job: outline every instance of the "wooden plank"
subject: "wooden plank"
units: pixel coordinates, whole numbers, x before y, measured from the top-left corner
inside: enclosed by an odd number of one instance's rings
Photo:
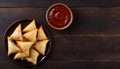
[[[34,0],[36,1],[32,0],[0,0],[0,7],[47,7],[51,5],[52,4],[60,2],[63,3],[68,4],[68,5],[73,7],[88,6],[97,6],[101,7],[101,6],[105,7],[108,6],[106,7],[115,6],[120,6],[120,1],[118,0],[113,0],[115,1],[109,0],[68,0],[70,1],[60,0],[61,1],[57,0],[50,0],[52,1],[44,0]]]
[[[120,12],[120,7],[107,7],[109,8],[105,7],[107,8],[93,7],[85,7],[81,8],[72,8],[74,16],[73,22],[71,26],[66,30],[62,31],[53,31],[53,33],[59,34],[57,33],[64,34],[104,34],[102,33],[107,34],[111,34],[115,35],[113,34],[119,35],[120,29],[119,31],[120,22],[119,18]]]
[[[119,61],[113,62],[115,61],[107,61],[99,62],[101,61],[98,62],[94,61],[90,60],[92,61],[86,61],[76,62],[66,61],[68,62],[62,61],[51,61],[44,63],[37,65],[39,66],[33,67],[24,67],[20,65],[13,63],[9,61],[0,61],[1,62],[0,67],[1,69],[5,68],[3,69],[28,69],[32,68],[37,69],[57,69],[55,68],[60,69],[71,69],[69,68],[76,69],[81,69],[79,68],[86,69],[119,69],[120,67],[119,68],[120,62]]]
[[[4,50],[3,42],[2,44],[2,38],[5,31],[10,24],[12,24],[13,21],[26,18],[31,18],[35,19],[44,24],[48,28],[52,35],[56,45],[55,52],[56,53],[54,53],[56,57],[61,57],[66,56],[66,58],[70,57],[74,58],[72,57],[72,53],[76,53],[76,57],[76,58],[80,59],[81,58],[89,59],[91,56],[91,59],[100,59],[104,60],[111,59],[109,60],[116,59],[116,56],[120,57],[119,56],[119,40],[120,36],[119,31],[120,33],[119,26],[120,26],[119,19],[120,9],[119,7],[105,8],[99,8],[85,7],[83,8],[75,8],[73,9],[74,17],[74,21],[70,28],[66,29],[68,30],[61,31],[57,31],[50,28],[46,22],[45,18],[45,14],[46,8],[0,8],[0,17],[1,15],[0,20],[1,18],[0,25],[0,45],[1,43],[0,54],[3,56],[0,56],[0,59],[7,59],[7,56],[2,52],[6,52]],[[65,46],[63,50],[61,50],[63,45]],[[74,44],[77,47],[73,48]],[[98,57],[94,57],[97,55],[98,53]],[[77,54],[76,51],[77,49],[78,53]],[[105,55],[108,54],[108,57]],[[69,50],[73,50],[73,52],[71,51]],[[74,40],[72,41],[69,40]],[[103,58],[101,58],[102,57],[103,55]],[[118,58],[117,60],[119,60]],[[63,53],[65,54],[62,54]],[[116,55],[113,55],[114,54]],[[100,57],[99,56],[100,54]]]
[[[114,61],[120,60],[119,56],[120,58],[119,52],[120,54],[120,46],[119,48],[120,40],[119,41],[120,37],[115,38],[111,37],[113,38],[109,37],[96,37],[92,36],[87,37],[71,35],[63,36],[65,35],[60,36],[60,35],[58,36],[54,36],[54,38],[55,42],[54,40],[55,45],[54,54],[53,52],[54,57],[53,58],[55,59],[68,60],[72,61],[73,60],[79,61],[84,60],[100,60],[104,61],[109,60],[116,60]]]
[[[66,30],[62,31],[59,31],[53,30],[50,28],[54,34],[62,33],[65,34],[86,34],[91,33],[95,34],[98,33],[115,34],[119,34],[120,30],[119,29],[120,22],[119,24],[120,7],[105,8],[93,7],[95,8],[91,7],[84,7],[82,8],[72,8],[74,16],[73,24]],[[20,19],[31,18],[39,20],[39,21],[47,26],[48,26],[48,25],[45,18],[45,13],[47,8],[1,8],[0,11],[1,21],[0,26],[4,26],[0,29],[4,28],[2,29],[4,30],[13,22]]]

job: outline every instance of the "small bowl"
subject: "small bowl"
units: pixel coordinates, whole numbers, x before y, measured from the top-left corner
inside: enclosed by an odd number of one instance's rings
[[[34,19],[22,19],[24,20],[20,20],[16,21],[8,27],[4,35],[3,42],[4,40],[4,45],[6,49],[7,53],[8,51],[8,47],[7,36],[10,36],[17,26],[21,23],[23,29],[24,28]],[[37,65],[40,63],[48,56],[51,49],[51,38],[50,34],[44,25],[43,25],[36,21],[36,26],[38,29],[40,25],[42,25],[47,37],[48,37],[49,41],[47,44],[47,48],[44,56],[42,55],[39,56],[37,61]],[[9,59],[12,61],[23,66],[36,66],[31,63],[25,60],[12,60],[14,59],[14,55],[16,54],[13,54],[7,57],[11,58]]]
[[[51,5],[46,12],[46,19],[49,25],[53,28],[57,30],[62,30],[68,28],[71,24],[73,20],[73,14],[70,8],[66,5],[62,3],[56,3],[52,5]]]

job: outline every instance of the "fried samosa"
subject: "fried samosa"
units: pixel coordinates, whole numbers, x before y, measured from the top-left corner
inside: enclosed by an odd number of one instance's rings
[[[33,20],[30,22],[31,23],[27,25],[23,30],[23,32],[28,32],[32,30],[36,29],[36,27],[35,20]]]
[[[34,43],[35,42],[28,42],[20,41],[16,41],[17,44],[23,52],[24,53],[28,56],[29,56],[29,51],[31,47]]]
[[[26,57],[28,56],[26,54],[22,52],[18,52],[18,54],[17,52],[14,58],[15,59],[21,59],[22,60]]]
[[[12,40],[23,40],[21,29],[21,24],[19,24],[11,35],[10,38]]]
[[[26,58],[25,59],[29,62],[33,63],[35,66],[37,63],[37,59],[39,55],[39,51],[38,53],[35,49],[31,48],[30,52],[30,56]]]
[[[40,54],[45,55],[45,51],[46,51],[47,44],[49,40],[44,40],[36,42],[33,46],[35,49],[39,51],[39,53],[42,53]]]
[[[48,39],[44,31],[42,26],[40,26],[40,28],[38,30],[37,40],[43,40]]]
[[[8,56],[14,53],[20,52],[22,51],[18,48],[20,47],[16,47],[18,46],[11,40],[10,39],[8,36]]]
[[[33,30],[24,34],[23,37],[26,39],[30,41],[34,41],[35,43],[37,34],[37,29],[36,29],[34,30]]]

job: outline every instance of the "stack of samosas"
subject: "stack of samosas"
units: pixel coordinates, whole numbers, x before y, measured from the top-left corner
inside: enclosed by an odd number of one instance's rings
[[[14,56],[14,60],[20,59],[21,60],[27,60],[29,62],[34,64],[35,65],[37,64],[37,60],[39,55],[45,55],[45,51],[46,51],[47,44],[49,40],[46,35],[46,33],[45,33],[43,28],[42,25],[38,28],[36,26],[35,20],[32,20],[23,30],[21,24],[19,24],[11,35],[7,37],[8,43],[8,56],[12,55],[10,54],[15,54]]]

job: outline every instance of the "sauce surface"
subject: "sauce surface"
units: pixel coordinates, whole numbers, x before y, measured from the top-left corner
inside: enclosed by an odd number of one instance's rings
[[[57,6],[53,6],[50,10],[48,14],[48,19],[51,25],[55,26],[56,27],[61,28],[65,26],[69,23],[71,18],[71,14],[67,7],[66,7],[62,5],[55,5]]]

